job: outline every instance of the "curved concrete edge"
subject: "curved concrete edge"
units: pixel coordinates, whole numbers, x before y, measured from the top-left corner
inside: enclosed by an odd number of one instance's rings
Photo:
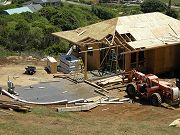
[[[3,94],[15,100],[20,102],[29,104],[42,105],[46,105],[59,104],[64,104],[62,103],[67,104],[68,102],[68,100],[67,99],[58,101],[50,102],[32,102],[24,100],[21,99],[16,96],[15,96],[11,94],[7,91],[3,89],[2,92]]]

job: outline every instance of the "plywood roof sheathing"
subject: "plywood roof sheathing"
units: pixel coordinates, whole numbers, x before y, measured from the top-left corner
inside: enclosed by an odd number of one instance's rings
[[[84,27],[73,30],[61,32],[53,33],[53,35],[54,35],[67,40],[67,41],[80,45],[84,45],[79,43],[81,41],[85,40],[85,43],[87,38],[89,38],[93,39],[97,41],[101,41],[110,45],[118,38],[121,42],[126,43],[126,45],[125,46],[131,50],[134,50],[140,48],[145,48],[147,49],[152,48],[169,45],[180,43],[180,39],[175,39],[174,36],[180,37],[180,21],[163,14],[158,12],[157,12],[152,13],[140,14],[135,15],[125,16],[115,18],[97,23]],[[108,39],[104,40],[108,35],[113,35],[112,40]],[[129,37],[128,37],[127,33],[131,34],[133,38]],[[87,40],[87,42],[93,43],[93,40]],[[122,33],[123,35],[125,37],[122,37]]]

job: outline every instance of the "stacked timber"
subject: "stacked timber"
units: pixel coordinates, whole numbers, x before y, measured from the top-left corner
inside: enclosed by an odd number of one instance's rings
[[[23,112],[30,112],[31,111],[31,107],[29,106],[25,106],[27,105],[13,102],[0,102],[0,108],[5,109],[13,109],[14,111]]]
[[[103,79],[99,80],[95,83],[98,83],[96,84],[102,87],[106,86],[107,85],[116,83],[120,83],[124,80],[122,80],[122,76],[120,75],[116,76],[115,76]]]
[[[60,61],[59,70],[63,72],[64,73],[69,74],[67,73],[72,73],[73,72],[81,69],[80,61],[81,63],[80,59],[77,58],[73,55],[67,55],[64,54],[60,55]]]

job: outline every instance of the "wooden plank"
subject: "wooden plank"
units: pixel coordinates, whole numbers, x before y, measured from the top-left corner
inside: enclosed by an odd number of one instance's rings
[[[110,92],[105,89],[93,83],[86,80],[84,80],[84,82],[90,85],[102,90],[108,93]]]
[[[123,104],[125,102],[118,102],[120,101],[116,102],[103,101],[101,102],[102,101],[98,102],[98,104]]]
[[[119,101],[119,98],[112,98],[114,99],[110,99],[109,102],[118,101]]]
[[[97,89],[94,90],[94,91],[104,96],[109,97],[109,96]]]
[[[0,103],[0,108],[6,109],[10,109],[10,108],[16,111],[27,112],[29,112],[31,108],[27,106],[25,106],[22,104],[14,104],[10,102],[8,103]]]
[[[96,82],[98,85],[102,87],[103,86],[114,83],[121,82],[122,82],[122,76],[114,76],[112,77],[111,77],[99,80]]]
[[[70,104],[78,102],[84,102],[85,101],[82,97],[81,99],[71,100],[73,101],[68,101],[68,104]]]
[[[68,112],[66,111],[70,112],[83,111],[88,111],[98,106],[98,104],[96,103],[87,103],[89,104],[85,104],[81,106],[64,107],[58,108],[57,107],[57,111],[60,112]]]

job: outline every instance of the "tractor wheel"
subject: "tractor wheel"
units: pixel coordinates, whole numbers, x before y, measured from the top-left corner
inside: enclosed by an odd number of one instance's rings
[[[126,90],[127,93],[129,97],[134,99],[136,97],[136,93],[137,87],[136,89],[136,84],[132,83],[131,83],[127,85]]]
[[[151,104],[154,106],[161,106],[162,100],[162,99],[159,93],[153,93],[151,96]]]

